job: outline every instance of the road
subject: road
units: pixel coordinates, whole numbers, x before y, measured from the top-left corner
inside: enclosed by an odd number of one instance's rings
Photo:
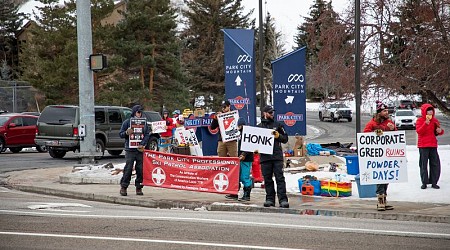
[[[237,249],[326,249],[331,247],[336,249],[448,249],[450,242],[450,228],[447,224],[358,219],[271,213],[272,214],[251,213],[172,210],[153,209],[87,201],[83,201],[26,193],[0,188],[0,249]]]

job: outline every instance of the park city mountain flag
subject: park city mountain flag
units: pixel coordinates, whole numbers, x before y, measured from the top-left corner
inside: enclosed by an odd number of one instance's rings
[[[240,117],[244,118],[247,124],[252,125],[256,125],[256,102],[255,75],[254,40],[254,30],[238,29],[223,29],[224,34],[225,74],[225,89],[226,99],[230,101],[230,103],[234,110],[238,110]]]
[[[273,74],[273,94],[275,114],[276,114],[275,120],[285,124],[285,129],[288,135],[306,135],[306,79],[305,75],[306,51],[306,46],[277,59],[272,62]]]

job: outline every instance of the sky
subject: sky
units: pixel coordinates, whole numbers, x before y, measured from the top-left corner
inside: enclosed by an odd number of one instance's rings
[[[297,26],[303,22],[303,17],[309,16],[310,8],[314,2],[314,0],[263,0],[263,20],[265,20],[266,14],[268,11],[275,20],[276,30],[282,33],[282,39],[286,44],[285,46],[286,52],[290,52],[294,44],[294,37],[296,33]],[[254,9],[253,17],[256,19],[256,25],[259,26],[259,0],[242,0],[242,4],[246,10]],[[354,1],[344,0],[332,0],[333,9],[338,13],[341,13]]]

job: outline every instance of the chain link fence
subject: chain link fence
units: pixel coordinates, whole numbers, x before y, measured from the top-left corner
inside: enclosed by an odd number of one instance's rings
[[[38,91],[34,88],[27,82],[21,81],[10,81],[0,80],[0,113],[5,111],[10,112],[18,112],[16,113],[25,112],[40,112],[37,101]]]

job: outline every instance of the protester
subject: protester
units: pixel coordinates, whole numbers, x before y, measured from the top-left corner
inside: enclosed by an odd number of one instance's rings
[[[238,152],[240,163],[240,170],[239,181],[243,184],[243,188],[244,192],[242,197],[238,200],[243,201],[250,201],[250,195],[253,183],[250,174],[251,169],[253,160],[253,152],[245,152],[240,150],[241,143],[238,139]],[[242,134],[243,128],[246,124],[245,119],[241,117],[238,121],[237,126],[238,124],[238,129]],[[230,199],[239,199],[237,195],[230,194],[225,196],[225,198]]]
[[[172,112],[173,118],[172,117],[173,123],[177,128],[180,127],[184,126],[184,118],[181,114],[181,111],[177,109]]]
[[[219,123],[217,117],[218,116],[213,116],[213,119],[211,123],[210,128],[213,130],[219,128],[218,144],[217,151],[219,157],[236,157],[238,156],[237,141],[238,140],[236,140],[225,142],[222,141],[222,137],[220,132]],[[221,111],[223,112],[217,112],[217,114],[226,113],[231,111],[231,106],[230,101],[226,100],[222,102],[221,107]]]
[[[275,193],[273,176],[274,174],[277,187],[277,194],[280,207],[285,208],[289,208],[288,198],[286,194],[286,184],[283,172],[283,167],[284,163],[283,152],[281,145],[288,142],[288,136],[282,124],[274,120],[274,113],[275,111],[272,106],[268,105],[262,109],[262,117],[261,122],[258,126],[263,128],[272,129],[275,140],[274,138],[273,154],[260,154],[261,169],[264,180],[266,195],[266,199],[264,203],[264,207],[270,207],[275,206]]]
[[[127,189],[130,183],[132,174],[133,166],[135,164],[136,177],[135,181],[136,193],[138,195],[143,195],[142,189],[143,173],[143,152],[146,145],[149,139],[149,131],[146,121],[145,123],[143,132],[142,130],[144,136],[139,145],[138,148],[129,148],[129,137],[133,135],[134,131],[131,127],[130,120],[132,118],[145,118],[142,113],[143,109],[141,105],[134,105],[132,111],[131,118],[125,120],[122,124],[119,134],[121,138],[125,138],[125,154],[126,164],[123,171],[123,175],[120,182],[121,187],[120,191],[120,195],[127,196]]]
[[[435,108],[430,104],[425,103],[421,107],[421,117],[416,120],[416,131],[418,136],[417,145],[419,149],[419,162],[421,181],[422,182],[421,189],[427,189],[427,184],[431,184],[432,188],[438,189],[440,188],[437,184],[440,177],[441,167],[440,160],[437,148],[438,146],[437,136],[444,134],[444,130],[441,128],[440,123],[435,116]],[[430,166],[429,173],[428,175],[428,161]]]
[[[377,135],[381,135],[385,131],[393,131],[397,129],[394,123],[390,118],[387,106],[381,102],[377,101],[376,106],[376,113],[374,116],[366,125],[363,132],[376,132]],[[393,206],[389,206],[386,201],[388,184],[377,184],[376,192],[378,200],[377,209],[379,211],[391,210],[394,209]]]
[[[174,123],[172,118],[168,116],[170,115],[169,114],[168,110],[164,109],[163,112],[162,120],[166,121],[166,131],[160,134],[162,143],[161,144],[166,146],[162,147],[161,148],[162,152],[168,152],[168,146],[166,145],[171,145],[172,141],[173,133],[173,127],[174,129],[176,125]]]

